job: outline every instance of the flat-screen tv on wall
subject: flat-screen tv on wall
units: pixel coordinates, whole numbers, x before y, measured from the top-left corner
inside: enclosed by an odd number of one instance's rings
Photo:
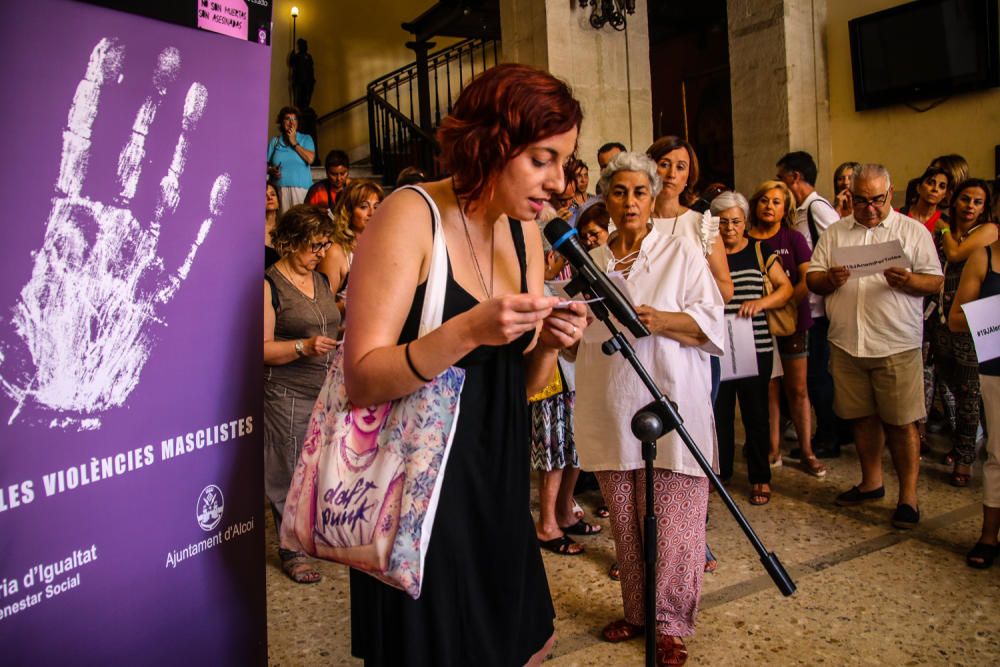
[[[848,21],[854,82],[855,107],[858,111],[890,105],[928,99],[992,87],[1000,86],[1000,51],[998,47],[998,0],[918,0]]]

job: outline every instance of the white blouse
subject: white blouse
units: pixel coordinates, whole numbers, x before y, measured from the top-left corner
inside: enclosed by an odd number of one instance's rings
[[[688,313],[697,323],[709,340],[700,347],[683,346],[671,338],[654,335],[635,340],[626,332],[644,366],[667,397],[675,402],[687,429],[714,470],[718,470],[717,445],[711,397],[711,379],[709,353],[721,354],[723,350],[724,304],[699,246],[687,238],[662,234],[654,226],[641,244],[638,256],[626,281],[628,296],[635,305],[648,305],[660,311]],[[574,409],[574,433],[581,467],[590,470],[632,470],[642,468],[641,447],[629,428],[633,415],[653,398],[622,354],[604,355],[600,343],[609,337],[603,323],[595,320],[588,328],[579,348],[576,360],[576,401]],[[672,432],[658,442],[655,467],[693,476],[705,475],[677,434]],[[606,245],[594,249],[590,253],[599,268],[607,267],[615,259]]]
[[[706,257],[712,253],[719,231],[717,217],[712,217],[708,211],[701,213],[689,208],[686,212],[672,218],[652,218],[653,226],[663,234],[689,238],[701,247],[702,254]]]

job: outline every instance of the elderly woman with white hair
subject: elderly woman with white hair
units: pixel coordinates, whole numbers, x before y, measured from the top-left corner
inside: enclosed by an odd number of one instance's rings
[[[637,312],[652,334],[634,342],[637,355],[664,393],[677,403],[685,424],[706,459],[716,466],[715,429],[710,397],[711,381],[708,353],[720,354],[723,340],[723,301],[699,246],[687,238],[660,233],[651,222],[652,205],[662,185],[654,162],[644,154],[621,152],[601,173],[600,188],[616,230],[606,244],[590,251],[597,266],[621,273]],[[595,471],[605,500],[609,503],[614,538],[620,569],[625,618],[610,623],[601,631],[605,640],[617,643],[645,632],[644,604],[645,586],[641,530],[645,506],[645,481],[640,444],[630,431],[630,418],[652,398],[640,379],[622,355],[608,356],[601,351],[601,343],[607,336],[600,321],[589,325],[577,353],[575,434],[581,467]],[[707,477],[675,432],[659,440],[655,464],[655,515],[658,523],[656,601],[657,664],[683,664],[687,654],[682,637],[692,635],[703,575],[706,515],[709,487]]]
[[[769,431],[768,386],[771,377],[774,348],[766,317],[766,310],[784,307],[793,292],[793,287],[783,269],[779,256],[763,241],[748,238],[746,232],[749,204],[745,197],[737,192],[724,192],[711,201],[711,214],[719,219],[719,228],[735,290],[733,298],[725,307],[726,315],[751,319],[757,362],[758,375],[721,382],[714,408],[718,438],[720,476],[724,481],[732,478],[735,447],[735,406],[738,399],[746,437],[745,454],[751,491],[749,500],[752,505],[763,505],[770,501]],[[771,294],[764,294],[762,266],[775,289]]]

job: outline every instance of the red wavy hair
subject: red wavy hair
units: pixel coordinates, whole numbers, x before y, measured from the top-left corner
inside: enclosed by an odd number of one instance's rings
[[[547,72],[521,64],[501,64],[486,70],[472,80],[460,94],[450,115],[443,120],[437,132],[437,139],[441,147],[440,161],[442,168],[453,176],[456,194],[471,202],[480,198],[508,161],[515,157],[530,144],[581,126],[583,116],[579,102],[574,98],[568,85]]]

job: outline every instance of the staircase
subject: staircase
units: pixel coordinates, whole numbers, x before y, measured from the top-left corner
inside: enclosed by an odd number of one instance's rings
[[[434,134],[442,119],[450,113],[454,102],[464,86],[474,76],[497,63],[498,41],[474,38],[465,40],[385,75],[369,84],[367,97],[368,105],[371,160],[373,169],[381,173],[391,184],[402,169],[411,165],[420,167],[430,176],[439,176],[439,170],[435,158],[439,149]]]
[[[405,45],[416,53],[414,62],[384,75],[368,84],[366,95],[318,118],[319,125],[333,121],[361,105],[367,105],[370,153],[367,163],[352,163],[352,177],[367,165],[367,171],[388,186],[393,185],[400,171],[409,166],[418,166],[430,177],[441,176],[436,159],[439,149],[434,135],[442,119],[447,116],[462,89],[474,76],[497,63],[499,50],[499,9],[497,0],[441,0],[412,22],[404,23],[402,27],[415,38]],[[431,40],[434,36],[464,38],[458,42],[435,52],[429,52],[435,45]]]

